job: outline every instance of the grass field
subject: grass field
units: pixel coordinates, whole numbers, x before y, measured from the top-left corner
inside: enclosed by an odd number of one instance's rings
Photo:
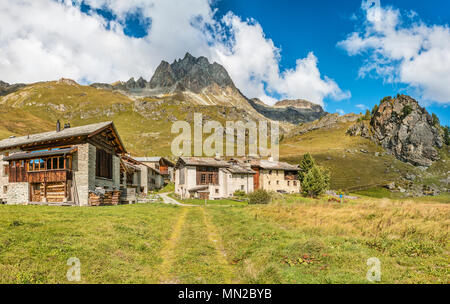
[[[71,283],[66,278],[68,258],[75,257],[81,261],[81,283],[370,283],[366,280],[367,258],[376,257],[381,261],[381,283],[450,283],[449,227],[450,223],[450,205],[429,201],[413,201],[366,198],[349,202],[343,205],[289,195],[268,205],[185,207],[156,204],[127,205],[112,207],[91,207],[0,206],[0,283]]]

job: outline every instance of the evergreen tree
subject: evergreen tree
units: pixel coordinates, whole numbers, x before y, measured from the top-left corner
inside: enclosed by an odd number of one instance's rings
[[[324,192],[329,186],[329,181],[330,177],[328,172],[318,166],[314,165],[308,172],[305,176],[302,183],[302,193],[307,196],[312,197],[316,197],[324,193]]]
[[[304,153],[302,160],[300,164],[300,168],[299,177],[300,182],[302,182],[307,173],[308,173],[313,166],[315,166],[315,162],[312,156],[308,153],[306,153],[305,155]]]
[[[371,115],[373,116],[378,110],[378,106],[379,105],[375,104],[372,110]]]
[[[435,113],[432,113],[432,122],[434,126],[438,127],[440,124],[440,123],[439,119]]]
[[[444,134],[444,142],[446,145],[450,145],[450,130],[449,126],[445,126],[444,128],[443,126]]]
[[[371,112],[367,109],[365,115],[364,116],[364,120],[370,120],[371,116]]]

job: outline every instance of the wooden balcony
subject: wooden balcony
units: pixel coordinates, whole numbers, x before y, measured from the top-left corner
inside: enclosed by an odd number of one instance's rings
[[[27,179],[29,183],[48,183],[61,182],[65,182],[72,179],[72,173],[70,170],[64,169],[62,170],[55,170],[41,171],[27,172]]]

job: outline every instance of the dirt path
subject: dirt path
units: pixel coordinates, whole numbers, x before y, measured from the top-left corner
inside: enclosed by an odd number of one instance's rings
[[[164,203],[166,204],[170,204],[182,206],[191,207],[199,207],[195,205],[190,205],[181,203],[174,199],[168,196],[169,193],[162,193],[160,194],[159,194],[163,200]]]
[[[226,280],[222,283],[229,284],[233,283],[232,281],[233,275],[233,271],[232,267],[229,263],[226,258],[227,257],[220,234],[218,233],[217,229],[210,220],[205,208],[201,208],[205,225],[208,232],[208,239],[213,245],[216,252],[216,257],[219,264],[223,267],[224,271],[224,276]]]
[[[170,237],[166,242],[161,252],[161,256],[163,261],[159,268],[159,283],[165,284],[190,283],[233,283],[233,266],[228,263],[220,235],[211,220],[206,208],[202,207],[196,208],[188,208],[183,206],[182,211],[174,226]]]
[[[163,262],[160,267],[160,283],[165,284],[178,283],[176,282],[170,282],[170,271],[173,263],[175,259],[174,251],[175,249],[181,233],[181,230],[185,222],[186,216],[188,209],[184,208],[181,214],[175,224],[172,233],[170,237],[167,241],[161,252],[161,255],[163,259]]]

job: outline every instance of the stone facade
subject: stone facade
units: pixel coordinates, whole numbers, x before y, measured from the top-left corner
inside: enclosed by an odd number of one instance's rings
[[[10,204],[27,204],[29,200],[29,184],[27,183],[12,183],[7,186],[8,187],[7,192],[7,203]]]
[[[220,168],[218,172],[218,185],[211,184],[209,185],[197,185],[196,177],[197,171],[196,166],[187,166],[175,169],[175,193],[179,195],[183,198],[190,198],[192,197],[199,198],[199,192],[191,190],[204,186],[206,189],[199,190],[209,193],[209,199],[218,199],[230,197],[238,190],[245,191],[245,193],[253,192],[253,174],[242,173],[238,174],[230,173],[227,168]],[[184,173],[184,181],[181,177]]]
[[[285,180],[285,170],[271,170],[261,169],[259,176],[259,184],[261,189],[268,191],[284,191],[288,193],[300,193],[300,182],[297,180]]]

